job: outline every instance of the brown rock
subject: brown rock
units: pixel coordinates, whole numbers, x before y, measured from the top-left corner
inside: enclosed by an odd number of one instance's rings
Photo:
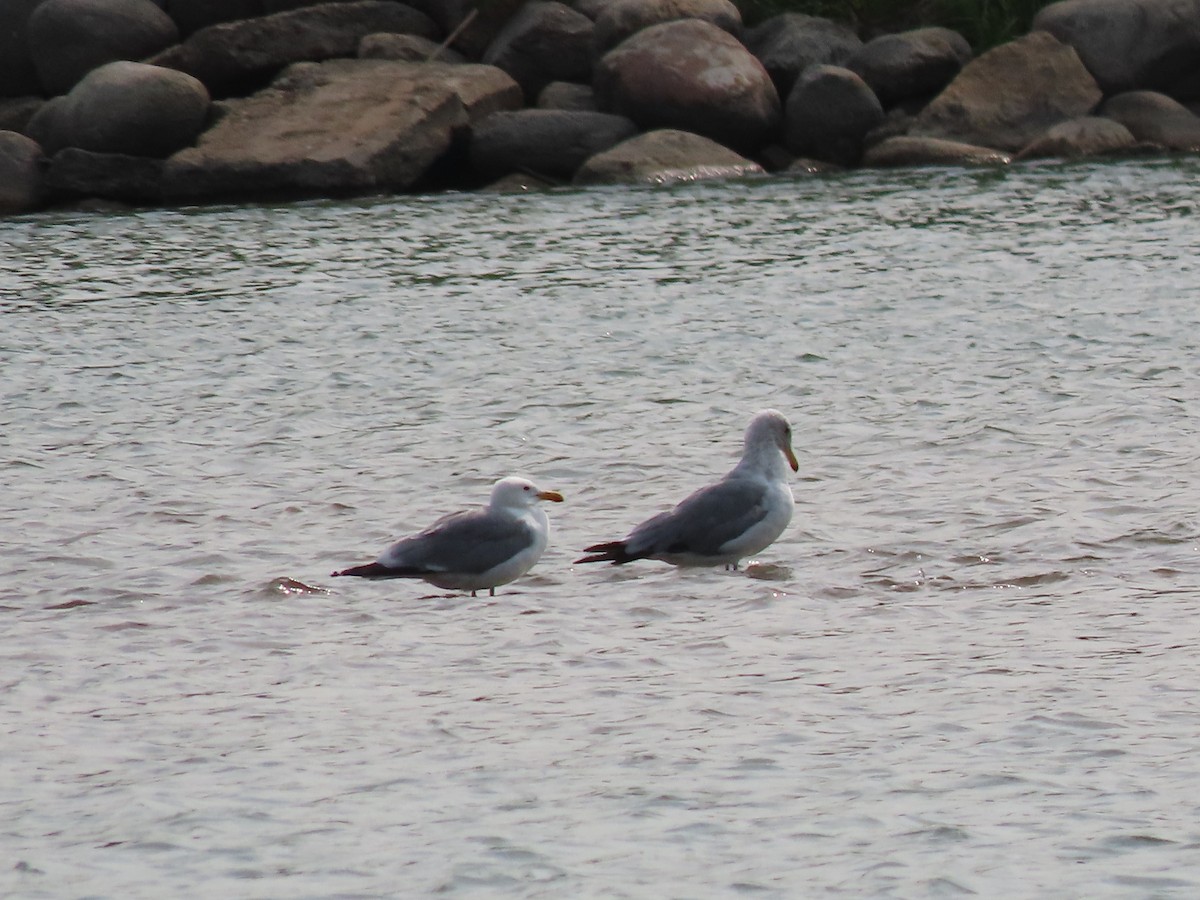
[[[1073,50],[1045,32],[1036,32],[988,51],[964,67],[960,75],[919,114],[910,132],[912,136],[939,138],[974,145],[1016,152],[1055,124],[1089,114],[1101,99],[1100,90]]]
[[[1165,95],[1149,91],[1131,91],[1109,98],[1101,108],[1101,115],[1126,127],[1137,140],[1154,143],[1173,151],[1186,152],[1200,151],[1200,118],[1181,104]]]
[[[1100,117],[1083,117],[1055,125],[1020,151],[1013,160],[1050,157],[1075,159],[1136,151],[1140,145],[1129,129],[1115,121]]]
[[[221,120],[201,136],[198,144],[169,158],[164,174],[164,189],[167,197],[250,197],[274,194],[296,196],[406,189],[412,187],[466,130],[470,123],[498,110],[516,108],[521,103],[521,90],[507,74],[488,66],[347,59],[291,66],[270,88],[245,99],[229,101]]]
[[[642,30],[606,54],[597,65],[593,85],[600,109],[629,117],[644,129],[674,128],[703,135],[739,151],[753,153],[772,139],[781,119],[781,104],[773,83],[760,62],[731,35],[708,22],[690,19],[664,23]]]
[[[1011,160],[1008,155],[993,149],[944,139],[902,136],[885,139],[867,150],[861,164],[871,167],[956,166],[997,166],[1006,164]]]
[[[599,53],[603,53],[640,31],[651,26],[682,19],[696,19],[706,21],[737,37],[741,36],[742,20],[738,8],[729,0],[612,0],[606,4],[595,18],[595,45]]]
[[[665,129],[651,132],[630,139],[586,161],[576,174],[574,181],[576,185],[639,183],[664,183],[744,176],[750,174],[763,174],[762,167],[715,142],[695,134],[676,130]]]

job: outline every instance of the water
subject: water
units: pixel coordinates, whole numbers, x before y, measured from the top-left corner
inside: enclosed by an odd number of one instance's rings
[[[911,897],[1195,897],[1200,889],[1199,496],[1196,160],[983,172],[939,171],[525,196],[442,196],[324,204],[107,214],[55,213],[0,222],[0,450],[0,894],[15,897]],[[732,465],[749,414],[768,405],[787,411],[798,435],[797,513],[786,535],[743,572],[677,571],[660,564],[572,568],[579,547],[615,536]],[[564,493],[546,556],[527,578],[476,601],[416,583],[346,584],[327,577],[444,512],[481,502],[495,478],[518,471]]]

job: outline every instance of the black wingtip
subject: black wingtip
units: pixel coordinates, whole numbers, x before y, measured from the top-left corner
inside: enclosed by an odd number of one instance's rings
[[[615,541],[597,544],[584,548],[584,552],[593,555],[585,556],[575,560],[576,564],[599,562],[610,562],[614,565],[621,565],[642,557],[635,556],[628,554],[624,541]]]
[[[388,578],[419,577],[421,573],[411,569],[388,567],[377,562],[374,562],[331,573],[331,577],[350,576],[378,579]]]

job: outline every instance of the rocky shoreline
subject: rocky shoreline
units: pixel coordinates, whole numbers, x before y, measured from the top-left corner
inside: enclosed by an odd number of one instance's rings
[[[138,205],[169,205],[443,190],[530,190],[559,186],[670,181],[886,166],[1001,166],[1024,159],[1198,152],[1200,133],[1200,0],[1063,0],[1040,11],[1029,34],[976,56],[962,35],[938,26],[869,37],[831,20],[785,13],[748,29],[730,0],[494,0],[477,8],[467,0],[356,0],[318,3],[282,0],[10,0],[0,10],[0,213],[11,214],[96,200]]]

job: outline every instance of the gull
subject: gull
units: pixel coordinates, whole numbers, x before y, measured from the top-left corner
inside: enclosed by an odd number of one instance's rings
[[[625,539],[589,545],[577,563],[608,562],[618,565],[641,559],[655,559],[680,567],[719,566],[736,570],[740,560],[762,551],[780,536],[792,518],[794,503],[785,463],[795,472],[799,468],[791,443],[791,427],[784,415],[770,408],[754,415],[745,432],[743,456],[737,465],[718,482],[699,489],[670,510],[650,518],[633,529]]]
[[[332,576],[354,576],[372,579],[419,578],[441,589],[476,591],[486,589],[494,597],[496,587],[513,581],[528,572],[541,556],[547,544],[550,521],[538,501],[563,502],[563,496],[556,491],[542,490],[529,480],[518,477],[505,477],[494,484],[488,506],[480,510],[455,512],[444,516],[422,531],[392,544],[374,562],[334,572]]]

